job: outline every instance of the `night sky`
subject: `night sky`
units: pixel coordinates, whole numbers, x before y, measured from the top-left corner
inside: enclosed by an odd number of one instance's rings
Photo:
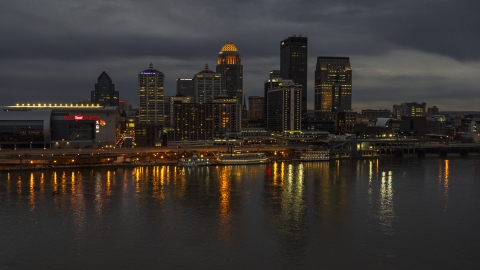
[[[20,1],[3,1],[0,5],[0,77],[1,105],[12,105],[16,103],[68,103],[89,99],[98,77],[104,70],[108,73],[122,98],[138,108],[137,75],[153,62],[154,68],[164,72],[166,80],[165,95],[174,95],[176,91],[175,79],[182,77],[191,78],[207,64],[214,70],[220,48],[228,41],[232,41],[239,49],[244,67],[244,92],[246,96],[263,96],[263,84],[270,70],[279,68],[280,41],[288,36],[301,35],[309,38],[308,87],[309,109],[313,109],[313,80],[317,56],[349,56],[353,72],[353,109],[359,112],[363,109],[392,109],[392,105],[404,102],[426,102],[428,107],[435,105],[441,110],[479,110],[480,70],[480,1],[455,0],[404,0],[400,1],[370,0],[305,1],[247,0],[239,1],[225,0],[195,1],[113,0],[109,1],[91,0],[24,0]]]

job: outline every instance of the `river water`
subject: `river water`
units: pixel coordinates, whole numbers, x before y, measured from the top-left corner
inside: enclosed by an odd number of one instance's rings
[[[180,168],[174,166],[128,167],[88,169],[64,169],[0,173],[0,269],[285,269],[480,269],[480,159],[472,157],[447,159],[419,158],[340,160],[325,162],[293,163],[278,162],[266,165],[247,165]]]

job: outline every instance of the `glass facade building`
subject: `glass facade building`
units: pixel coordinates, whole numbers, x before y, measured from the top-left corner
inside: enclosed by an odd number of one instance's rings
[[[280,74],[282,79],[287,79],[292,80],[295,84],[299,84],[302,86],[301,101],[302,106],[301,110],[302,118],[307,118],[307,84],[308,50],[308,38],[294,35],[285,39],[280,42]]]

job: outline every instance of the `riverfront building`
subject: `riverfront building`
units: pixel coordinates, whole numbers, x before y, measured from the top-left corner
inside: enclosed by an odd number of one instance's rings
[[[0,147],[12,149],[23,148],[88,148],[113,147],[116,142],[117,129],[120,129],[120,113],[117,107],[106,107],[98,105],[44,104],[16,104],[18,105],[5,107],[0,112]]]
[[[207,103],[191,103],[186,100],[176,99],[172,105],[173,124],[172,129],[168,136],[169,141],[186,143],[199,140],[206,141],[206,140],[236,138],[241,136],[241,114],[240,105],[236,99],[215,99]]]
[[[139,72],[138,77],[139,105],[139,125],[150,125],[163,126],[164,120],[164,109],[163,105],[164,101],[164,74],[161,72],[153,68],[153,64],[151,62],[149,68],[143,71]]]
[[[282,79],[291,79],[295,84],[299,84],[302,86],[301,101],[301,111],[302,119],[307,118],[307,72],[308,62],[307,64],[308,56],[308,38],[294,35],[285,39],[280,42],[280,74]]]
[[[281,85],[268,91],[268,100],[269,98],[268,110],[267,129],[270,131],[279,132],[283,132],[287,130],[301,130],[301,94],[302,86],[297,84],[290,80],[283,80]]]
[[[91,92],[91,104],[98,104],[102,106],[119,106],[119,92],[115,90],[115,86],[112,82],[112,80],[104,70],[98,78],[98,82],[95,86],[95,90]]]

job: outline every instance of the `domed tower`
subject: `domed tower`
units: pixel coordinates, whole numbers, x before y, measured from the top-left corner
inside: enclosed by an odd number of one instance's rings
[[[243,66],[241,63],[241,58],[237,48],[231,41],[228,41],[221,49],[218,56],[218,63],[216,68],[216,72],[221,74],[221,86],[222,94],[230,98],[236,98],[238,103],[241,104],[242,100],[243,92]]]

